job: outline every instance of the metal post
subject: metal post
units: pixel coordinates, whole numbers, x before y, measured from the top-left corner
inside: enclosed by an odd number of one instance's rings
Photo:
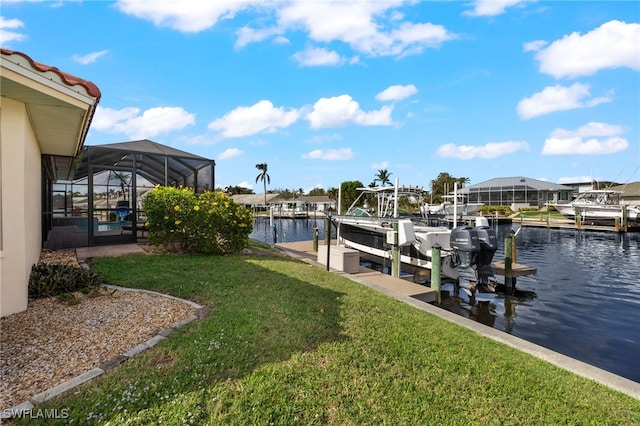
[[[330,269],[330,258],[331,236],[331,218],[333,210],[330,206],[327,210],[327,215],[325,225],[325,238],[327,250],[326,269],[328,272]]]
[[[272,230],[271,245],[273,247],[275,243],[275,233],[273,232],[274,226],[275,228],[274,221],[274,217],[273,208],[270,208],[269,212],[271,213],[269,214],[270,220],[270,229]]]
[[[436,304],[441,304],[441,294],[440,290],[441,284],[441,246],[436,242],[432,247],[431,264],[432,262],[431,273],[431,282],[430,286],[436,293]]]
[[[324,233],[325,245],[330,245],[330,220],[328,216],[328,214],[325,218],[325,228]]]
[[[512,263],[513,234],[511,233],[505,237],[504,248],[505,246],[505,274],[504,278],[505,292],[508,295],[512,295],[513,291]]]

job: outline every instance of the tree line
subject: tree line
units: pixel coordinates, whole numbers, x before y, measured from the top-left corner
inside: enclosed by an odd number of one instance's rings
[[[256,177],[255,182],[262,182],[266,205],[266,193],[278,193],[285,199],[297,198],[303,196],[327,196],[332,199],[337,200],[338,196],[338,188],[330,188],[326,190],[323,188],[314,188],[306,193],[303,188],[294,189],[280,188],[267,189],[267,185],[270,185],[271,181],[268,171],[268,167],[267,163],[260,163],[255,166],[260,172]],[[460,189],[469,183],[470,179],[466,177],[455,177],[446,172],[441,172],[437,177],[429,182],[429,187],[425,191],[429,197],[431,203],[439,203],[444,200],[444,196],[452,192],[456,183]],[[349,205],[354,201],[358,194],[357,188],[364,187],[364,184],[358,180],[342,182],[341,187],[342,205]],[[367,187],[388,186],[393,186],[391,179],[392,173],[385,169],[379,169]],[[256,194],[252,189],[240,186],[228,186],[223,189],[219,188],[217,189],[230,195],[245,194]]]

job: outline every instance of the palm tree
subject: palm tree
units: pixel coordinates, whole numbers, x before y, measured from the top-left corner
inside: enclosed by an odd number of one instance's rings
[[[383,186],[390,183],[390,176],[393,175],[386,170],[388,169],[380,169],[375,177],[374,181],[372,182],[380,182],[381,186]]]
[[[256,164],[256,168],[262,172],[256,177],[256,184],[260,179],[263,183],[264,187],[264,202],[265,208],[267,205],[267,199],[266,195],[267,193],[266,188],[267,184],[270,184],[270,178],[267,172],[268,166],[266,163],[259,163],[261,164]]]

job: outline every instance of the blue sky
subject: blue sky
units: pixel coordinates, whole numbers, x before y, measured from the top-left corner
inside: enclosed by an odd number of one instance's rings
[[[518,0],[436,1],[223,1],[3,1],[0,13],[0,40],[2,47],[22,52],[40,62],[96,83],[103,95],[85,144],[90,145],[148,139],[216,160],[216,187],[241,185],[262,193],[262,182],[256,183],[257,163],[267,163],[271,182],[268,189],[331,188],[346,180],[360,180],[367,186],[382,168],[403,184],[425,186],[443,172],[478,183],[496,177],[524,176],[559,183],[591,180],[640,181],[640,1],[522,1]]]

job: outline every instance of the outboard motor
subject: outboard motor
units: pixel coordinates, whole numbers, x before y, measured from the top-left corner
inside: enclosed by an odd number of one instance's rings
[[[477,264],[478,256],[480,252],[480,243],[476,229],[466,226],[460,226],[453,229],[450,236],[450,245],[452,249],[451,262],[451,266],[458,271],[458,282],[461,287],[474,292],[478,280],[475,268]]]
[[[494,278],[494,271],[492,265],[494,255],[498,248],[497,241],[496,231],[488,226],[482,225],[474,228],[478,236],[480,251],[477,258],[477,268],[478,286],[483,288],[489,291],[489,279]]]

